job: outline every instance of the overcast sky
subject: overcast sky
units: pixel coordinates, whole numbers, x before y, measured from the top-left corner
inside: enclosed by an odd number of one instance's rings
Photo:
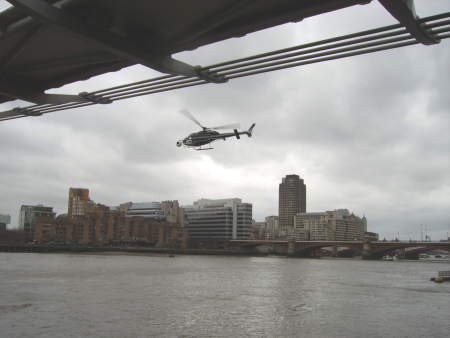
[[[444,238],[450,230],[450,98],[450,39],[433,46],[420,45],[233,80],[221,85],[212,84],[120,101],[111,105],[89,107],[49,114],[35,118],[23,118],[0,123],[0,212],[12,215],[12,227],[17,224],[21,204],[53,206],[58,214],[67,212],[68,187],[89,188],[91,200],[111,206],[128,201],[140,202],[178,199],[181,204],[189,204],[200,198],[221,198],[238,197],[253,204],[253,216],[257,221],[278,213],[278,184],[286,174],[300,174],[307,186],[307,211],[321,211],[346,208],[368,219],[368,230],[387,238],[420,239],[421,224],[426,226],[433,239]],[[354,7],[262,31],[237,39],[233,39],[174,56],[189,63],[204,65],[390,24],[396,21],[374,0],[370,5]],[[190,110],[206,126],[240,122],[245,129],[255,122],[254,138],[214,142],[214,150],[200,152],[176,147],[176,141],[197,130],[197,126],[178,113],[183,108]],[[50,91],[56,93],[79,93],[154,77],[159,74],[140,66],[133,67]],[[450,0],[416,0],[416,10],[421,17],[450,11]],[[17,106],[20,102],[0,104],[0,112]]]

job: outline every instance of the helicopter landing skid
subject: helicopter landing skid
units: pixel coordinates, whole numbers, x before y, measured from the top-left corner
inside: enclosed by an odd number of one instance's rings
[[[195,150],[200,151],[207,150],[211,150],[215,148],[210,147],[208,148],[196,148]]]

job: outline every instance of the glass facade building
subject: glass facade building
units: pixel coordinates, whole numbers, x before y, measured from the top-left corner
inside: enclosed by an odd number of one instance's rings
[[[224,199],[216,200],[202,199],[195,202],[193,206],[184,208],[187,226],[190,239],[212,239],[217,240],[240,239],[247,239],[250,235],[252,223],[252,204],[248,203],[242,203],[242,199],[234,198],[232,199]]]
[[[165,220],[166,218],[160,202],[146,202],[134,203],[130,202],[128,205],[126,215],[128,217],[138,216],[143,217],[147,219],[160,220]]]

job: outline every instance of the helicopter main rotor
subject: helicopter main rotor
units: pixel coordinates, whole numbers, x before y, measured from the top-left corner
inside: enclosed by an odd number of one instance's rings
[[[199,126],[204,129],[208,129],[202,125],[201,124],[193,115],[190,111],[186,109],[183,109],[179,112],[189,119]]]
[[[190,111],[186,109],[183,109],[179,112],[189,119],[199,126],[204,130],[210,129],[211,130],[216,130],[231,129],[235,129],[240,128],[240,124],[238,123],[229,124],[213,127],[206,127],[201,124],[193,115]]]

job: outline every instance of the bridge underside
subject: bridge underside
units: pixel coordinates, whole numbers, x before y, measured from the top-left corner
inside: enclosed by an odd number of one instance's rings
[[[14,7],[0,13],[0,67],[2,75],[0,79],[0,103],[20,99],[35,104],[0,112],[0,121],[32,116],[39,116],[56,111],[71,109],[97,104],[108,104],[118,100],[211,83],[223,83],[233,79],[278,70],[418,44],[431,45],[450,37],[449,13],[444,13],[427,18],[419,18],[415,13],[413,0],[392,1],[378,0],[396,20],[398,24],[332,38],[205,66],[191,65],[173,58],[174,54],[234,37],[238,37],[267,28],[356,5],[367,4],[372,0],[298,0],[235,1],[219,0],[215,1],[201,0],[192,2],[181,0],[156,1],[135,0],[131,2],[102,0],[8,0]],[[168,75],[90,92],[74,94],[47,94],[46,90],[124,68],[136,64],[140,64]]]
[[[2,74],[0,85],[0,103],[18,98],[37,103],[54,103],[56,99],[62,100],[71,98],[44,96],[45,90],[137,64],[141,64],[164,73],[196,77],[219,83],[223,80],[210,73],[172,58],[172,54],[196,48],[233,37],[239,37],[260,30],[289,22],[300,21],[308,17],[367,2],[360,0],[317,0],[313,1],[279,0],[254,1],[202,0],[193,1],[177,0],[155,1],[142,0],[124,1],[97,0],[8,0],[14,7],[0,13],[0,25],[2,32],[0,43],[0,55]]]

